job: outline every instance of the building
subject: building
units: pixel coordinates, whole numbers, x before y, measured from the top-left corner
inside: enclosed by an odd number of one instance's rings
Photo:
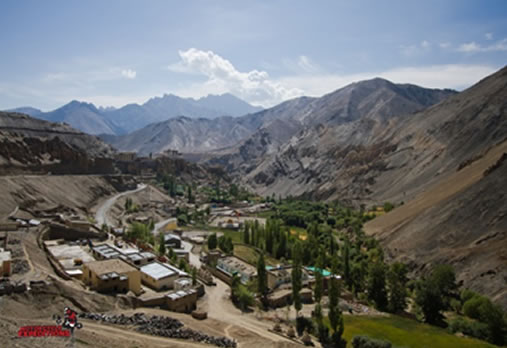
[[[92,247],[92,253],[95,258],[100,260],[104,260],[118,258],[122,259],[130,263],[135,266],[142,266],[154,261],[157,256],[150,252],[141,252],[135,248],[119,248],[115,246],[108,244],[100,244]]]
[[[164,235],[164,243],[166,247],[169,247],[175,249],[181,249],[181,243],[182,245],[181,237],[175,234],[169,233],[165,234]]]
[[[138,296],[141,292],[141,280],[140,273],[137,269],[121,259],[108,259],[110,260],[93,261],[83,265],[83,282],[88,285],[92,289],[102,293],[115,292],[124,292],[131,291]]]
[[[198,296],[197,290],[193,289],[189,289],[187,290],[182,290],[166,295],[167,301],[167,308],[172,311],[177,312],[184,312],[188,313],[195,309]]]
[[[10,276],[12,273],[11,266],[12,258],[11,253],[10,251],[6,251],[2,248],[0,248],[0,259],[1,267],[0,272],[1,270],[1,276],[5,276],[3,277]]]
[[[192,279],[190,278],[179,278],[174,281],[174,289],[177,291],[183,290],[187,290],[192,289]]]
[[[252,265],[236,257],[232,256],[228,256],[223,258],[218,259],[217,262],[216,268],[225,273],[231,277],[237,274],[240,278],[242,283],[245,284],[257,277],[257,269]]]
[[[292,270],[292,266],[288,265],[286,266],[282,266],[278,265],[277,267],[270,266],[266,266],[267,276],[268,288],[274,289],[284,284],[290,284],[291,282]],[[302,281],[305,282],[310,279],[308,272],[305,267],[302,270]]]
[[[127,261],[136,266],[142,266],[152,262],[156,260],[156,255],[150,252],[135,252],[137,253],[133,253],[125,254],[119,257]]]
[[[51,257],[58,262],[65,272],[68,275],[74,278],[81,279],[83,274],[82,268],[84,263],[95,261],[96,260],[84,250],[82,246],[74,245],[64,244],[64,240],[60,239],[61,240],[55,240],[45,241],[44,243]]]
[[[267,300],[268,304],[271,308],[275,308],[284,307],[292,303],[292,289],[283,289],[274,292],[268,295]],[[313,299],[312,298],[312,290],[307,288],[303,288],[300,292],[301,300],[304,303],[311,303]]]
[[[173,253],[175,254],[178,259],[182,258],[189,262],[190,258],[190,254],[188,250],[184,249],[173,249]]]
[[[127,162],[130,161],[134,161],[136,158],[137,157],[135,152],[122,152],[117,154],[116,159],[119,161],[123,161]]]
[[[122,253],[116,248],[108,244],[102,244],[94,246],[93,246],[91,250],[94,257],[99,260],[106,260],[110,259],[119,258],[119,257],[124,254]]]
[[[273,289],[283,284],[291,283],[291,277],[292,267],[290,266],[280,267],[276,268],[268,266],[266,266],[267,274],[267,278],[268,288]]]
[[[79,220],[67,220],[67,218],[64,222],[66,226],[70,229],[72,229],[81,232],[88,232],[91,230],[90,229],[94,228],[93,224],[87,221]]]
[[[214,267],[218,262],[218,259],[222,257],[222,253],[218,250],[211,250],[206,253],[201,251],[200,256],[200,261]]]
[[[184,277],[189,275],[188,274],[168,264],[157,262],[153,262],[151,263],[140,267],[141,277],[142,283],[157,291],[165,290],[174,288],[174,281],[180,277]]]

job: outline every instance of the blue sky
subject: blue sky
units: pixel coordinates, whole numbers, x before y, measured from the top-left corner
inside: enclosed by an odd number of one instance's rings
[[[396,82],[413,83],[428,87],[464,89],[507,64],[507,1],[276,1],[40,1],[5,1],[0,2],[0,109],[29,105],[46,110],[54,109],[74,99],[91,102],[104,106],[120,106],[133,102],[141,103],[154,96],[170,93],[186,97],[197,97],[228,92],[256,105],[269,106],[299,95],[321,96],[354,81],[380,76]]]

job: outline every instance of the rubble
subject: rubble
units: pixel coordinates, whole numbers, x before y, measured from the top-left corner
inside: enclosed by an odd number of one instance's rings
[[[78,317],[85,319],[99,321],[110,324],[123,325],[129,325],[136,326],[135,330],[142,333],[171,338],[192,340],[192,341],[214,345],[218,347],[229,348],[235,348],[238,343],[228,338],[211,336],[206,334],[189,328],[185,328],[182,322],[176,319],[164,316],[147,316],[143,313],[136,313],[130,316],[122,315],[112,315],[97,313],[80,313]]]
[[[12,262],[12,273],[15,274],[22,274],[27,273],[30,269],[29,265],[27,261],[23,259],[14,259]]]
[[[0,295],[9,295],[12,293],[20,293],[24,292],[28,289],[27,288],[25,283],[17,282],[12,282],[8,279],[5,279],[5,278],[0,280]]]

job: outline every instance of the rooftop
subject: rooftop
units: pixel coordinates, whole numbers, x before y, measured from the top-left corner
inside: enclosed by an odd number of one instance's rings
[[[164,235],[164,239],[165,241],[169,241],[175,239],[180,240],[181,242],[181,237],[178,235],[172,233],[168,233]]]
[[[138,270],[126,262],[120,259],[110,259],[108,260],[97,261],[86,263],[86,265],[88,268],[99,276],[108,273],[115,272],[119,274],[124,273],[136,271]]]
[[[197,290],[191,289],[187,290],[182,290],[171,293],[166,295],[168,298],[174,301],[179,299],[193,294],[197,292],[195,291]]]
[[[141,267],[140,270],[142,272],[157,280],[164,279],[164,278],[180,274],[179,270],[167,264],[163,264],[158,262],[153,262]]]
[[[240,259],[233,256],[228,256],[226,257],[218,260],[222,263],[226,265],[235,271],[252,275],[255,275],[257,272],[257,268],[252,265],[245,262]]]
[[[52,255],[56,258],[65,269],[76,268],[75,260],[78,259],[83,263],[95,261],[95,259],[85,251],[82,247],[78,245],[73,245],[62,244],[58,245],[51,245],[46,247]]]
[[[322,276],[326,277],[331,276],[331,272],[327,271],[329,270],[323,269],[321,271],[321,269],[313,267],[314,266],[307,266],[309,267],[304,267],[309,271],[310,271],[314,273],[316,272],[320,272]]]
[[[3,248],[1,252],[0,250],[0,262],[11,260],[11,252],[9,251],[3,251]]]

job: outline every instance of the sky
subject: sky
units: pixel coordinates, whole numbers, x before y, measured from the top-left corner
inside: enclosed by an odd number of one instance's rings
[[[412,83],[426,87],[464,89],[507,64],[507,1],[428,0],[422,1],[337,1],[270,0],[262,1],[120,1],[70,0],[34,1],[2,0],[0,6],[0,110],[29,105],[48,112],[73,100],[91,102],[99,106],[122,106],[129,103],[142,103],[153,97],[171,93],[179,96],[196,98],[212,94],[231,93],[254,105],[269,107],[288,99],[303,95],[320,96],[331,92],[352,82],[381,76],[397,83]]]

